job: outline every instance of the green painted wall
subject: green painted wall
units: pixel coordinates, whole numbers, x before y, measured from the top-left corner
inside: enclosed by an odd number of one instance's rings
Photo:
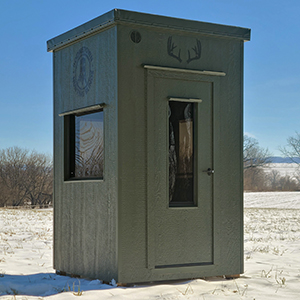
[[[216,38],[198,34],[190,34],[168,30],[149,29],[144,27],[136,28],[132,26],[118,26],[118,55],[119,127],[119,245],[119,281],[126,282],[147,281],[231,274],[239,274],[243,272],[243,239],[242,152],[242,111],[243,41],[235,39]],[[215,170],[213,177],[213,216],[205,223],[207,228],[200,228],[205,232],[214,231],[202,243],[209,243],[213,238],[213,265],[158,269],[149,265],[150,252],[158,246],[158,233],[160,224],[158,214],[154,209],[160,206],[153,205],[154,197],[161,197],[161,201],[167,201],[168,180],[167,165],[156,161],[158,153],[163,157],[167,156],[167,147],[163,147],[152,156],[150,155],[158,146],[153,144],[157,137],[153,132],[153,127],[147,128],[147,124],[154,125],[164,116],[160,114],[161,107],[150,103],[156,99],[151,94],[157,87],[157,82],[149,86],[149,77],[175,78],[177,82],[177,94],[182,80],[199,81],[199,84],[208,84],[212,87],[213,115],[213,166]],[[145,71],[143,64],[186,69],[220,71],[227,73],[224,77],[199,75],[162,71]],[[167,54],[167,46],[170,35],[181,51],[182,63]],[[201,41],[202,47],[201,59],[187,63],[188,53],[195,44],[197,39]],[[165,188],[157,191],[151,191],[157,188],[149,176],[160,172],[158,182],[164,181]],[[130,31],[138,29],[142,37],[141,42],[135,45],[130,39]],[[181,215],[177,215],[175,223],[184,223],[187,209],[182,209]],[[166,254],[171,256],[177,243],[171,239],[169,243],[170,253]],[[160,124],[165,130],[168,123],[164,119]],[[199,229],[196,224],[192,231]],[[159,194],[166,193],[164,198]],[[154,115],[160,115],[157,120]],[[187,231],[186,235],[193,235]],[[178,239],[182,238],[178,232]],[[149,118],[154,120],[149,123]]]
[[[90,38],[79,42],[54,53],[54,185],[54,268],[71,274],[102,278],[106,280],[110,278],[117,278],[117,227],[118,171],[117,164],[118,160],[117,145],[118,130],[116,121],[118,116],[117,97],[117,51],[116,26]],[[105,102],[108,106],[104,111],[105,158],[104,180],[76,181],[64,181],[64,166],[68,164],[64,160],[64,122],[63,117],[59,117],[60,113]],[[83,96],[78,95],[73,85],[74,67],[75,56],[82,47],[86,47],[91,50],[93,78],[89,92]]]

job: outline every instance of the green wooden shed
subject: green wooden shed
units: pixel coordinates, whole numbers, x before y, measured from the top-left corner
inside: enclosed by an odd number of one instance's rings
[[[115,9],[48,41],[48,51],[53,52],[54,90],[54,267],[58,272],[109,281],[113,279],[121,283],[130,283],[243,274],[243,56],[244,42],[250,40],[250,29],[241,28]]]

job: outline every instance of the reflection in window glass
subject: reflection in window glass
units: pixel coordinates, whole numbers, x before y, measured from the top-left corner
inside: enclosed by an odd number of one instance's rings
[[[194,205],[194,103],[171,101],[169,103],[169,201],[170,205]]]
[[[74,168],[73,177],[78,178],[85,178],[92,177],[103,178],[104,158],[103,118],[103,111],[99,111],[97,112],[80,115],[75,115],[75,163]]]

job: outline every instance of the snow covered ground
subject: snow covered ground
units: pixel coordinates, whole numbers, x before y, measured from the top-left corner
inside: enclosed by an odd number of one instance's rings
[[[271,164],[267,164],[263,169],[266,173],[270,173],[273,171],[278,171],[280,175],[281,176],[285,176],[287,175],[291,177],[299,176],[299,165],[295,163],[269,163]]]
[[[294,299],[300,299],[300,193],[294,192],[281,192],[271,193],[245,193],[245,272],[240,278],[233,280],[227,280],[223,278],[211,278],[204,280],[200,279],[185,281],[180,281],[157,284],[137,285],[133,287],[119,287],[103,284],[98,280],[85,280],[56,275],[52,267],[52,210],[12,210],[0,209],[0,300],[9,299],[34,299],[59,300],[78,299],[104,299],[163,299],[167,300],[184,299],[249,299],[253,300]]]
[[[267,208],[288,209],[300,209],[300,192],[259,192],[251,193],[244,193],[244,208]]]

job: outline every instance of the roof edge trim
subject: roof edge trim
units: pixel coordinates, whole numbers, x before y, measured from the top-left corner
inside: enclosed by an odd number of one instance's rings
[[[97,33],[102,30],[118,24],[135,24],[148,27],[152,27],[171,30],[176,30],[184,32],[192,32],[206,35],[240,39],[244,41],[250,41],[250,34],[251,30],[246,28],[225,25],[192,20],[183,19],[137,12],[117,9],[114,9],[104,14],[62,34],[52,39],[47,42],[47,51],[52,52],[89,36]]]

